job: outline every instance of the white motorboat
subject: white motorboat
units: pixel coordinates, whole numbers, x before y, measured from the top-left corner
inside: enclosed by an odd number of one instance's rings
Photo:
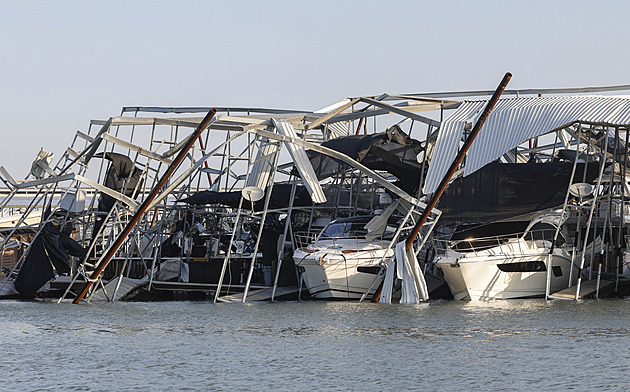
[[[338,219],[331,222],[322,230],[313,243],[307,245],[308,241],[299,241],[303,244],[294,252],[293,259],[312,297],[320,299],[360,299],[367,291],[370,296],[374,293],[382,280],[381,272],[381,265],[389,261],[394,255],[394,249],[390,244],[396,228],[388,225],[383,234],[377,236],[369,234],[365,226],[373,217],[369,216],[354,217]]]
[[[559,220],[558,214],[540,216],[530,221],[524,232],[518,233],[514,232],[482,237],[476,235],[475,230],[471,230],[464,234],[467,238],[451,241],[447,247],[445,255],[437,261],[437,266],[442,269],[446,281],[455,299],[462,300],[478,300],[540,297],[545,295],[547,282],[547,266],[551,264],[550,291],[554,292],[568,287],[570,275],[574,281],[578,278],[577,267],[570,273],[572,253],[572,246],[568,241],[568,235],[562,229],[551,252],[551,247]],[[509,222],[513,231],[516,222]]]

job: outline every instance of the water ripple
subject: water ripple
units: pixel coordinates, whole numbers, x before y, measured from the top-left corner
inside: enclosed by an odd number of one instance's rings
[[[220,305],[203,302],[153,303],[121,303],[81,306],[43,302],[0,301],[0,343],[4,349],[3,374],[10,374],[3,384],[4,389],[93,391],[102,390],[183,390],[194,391],[250,389],[297,390],[361,390],[420,389],[454,391],[469,390],[624,390],[630,388],[627,379],[627,347],[630,342],[630,300],[568,302],[549,302],[534,300],[473,303],[438,301],[413,306],[326,302]]]

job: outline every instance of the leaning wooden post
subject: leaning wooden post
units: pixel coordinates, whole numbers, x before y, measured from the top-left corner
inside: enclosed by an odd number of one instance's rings
[[[433,194],[417,223],[406,241],[405,250],[409,250],[432,210],[436,205],[438,201],[455,172],[459,166],[475,138],[478,134],[487,118],[503,92],[512,76],[508,71],[505,75],[489,101],[470,134],[446,173],[437,189]]]
[[[100,259],[97,267],[88,280],[77,297],[72,302],[77,305],[86,295],[94,282],[107,266],[115,254],[122,245],[126,238],[164,186],[185,157],[198,138],[202,131],[206,129],[216,113],[216,109],[212,108],[201,122],[190,137],[176,158],[167,169],[151,192],[144,201],[112,245]]]

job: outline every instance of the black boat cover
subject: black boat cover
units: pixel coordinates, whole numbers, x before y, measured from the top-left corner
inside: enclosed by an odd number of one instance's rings
[[[373,170],[383,170],[395,176],[399,181],[398,186],[409,194],[415,194],[419,185],[421,166],[418,162],[417,156],[422,150],[421,144],[404,133],[398,125],[394,125],[384,132],[367,135],[355,135],[336,138],[322,143],[323,146],[345,154],[360,163]],[[308,149],[307,153],[319,180],[335,175],[347,169],[346,164],[331,157]]]
[[[122,154],[110,152],[96,154],[94,157],[107,159],[111,162],[105,177],[104,184],[107,187],[130,197],[135,197],[134,193],[142,186],[141,181],[142,170],[136,167],[130,158]],[[99,200],[98,207],[98,211],[109,213],[115,204],[116,199],[106,194],[102,193]],[[94,238],[104,223],[104,216],[97,216],[93,231]]]
[[[573,166],[571,162],[531,163],[522,164],[493,162],[468,176],[454,180],[441,198],[437,207],[442,213],[437,225],[444,226],[467,223],[486,223],[558,206],[563,204]],[[585,182],[591,182],[598,176],[599,162],[588,163]],[[582,182],[585,164],[578,162],[574,182]]]
[[[60,231],[57,225],[50,222],[45,224],[41,232],[34,240],[28,248],[28,253],[20,269],[17,277],[15,281],[15,288],[22,296],[30,298],[34,297],[38,290],[48,281],[54,277],[53,268],[60,274],[69,273],[70,268],[68,255],[80,257],[84,257],[87,252],[79,243],[70,238],[67,231]]]
[[[106,174],[104,185],[109,188],[126,195],[132,197],[141,178],[142,170],[136,167],[130,158],[122,154],[110,152],[95,155],[94,157],[100,157],[112,161]],[[99,203],[99,210],[104,211],[109,211],[116,201],[110,195],[102,194]]]
[[[202,205],[211,204],[219,204],[230,207],[237,208],[242,195],[240,191],[221,192],[209,191],[201,191],[178,201],[190,204]],[[271,194],[269,204],[269,208],[273,209],[280,208],[285,208],[289,206],[292,184],[274,184]],[[301,186],[297,186],[294,202],[293,206],[311,206],[312,202],[309,194],[305,187]],[[264,199],[254,203],[254,211],[262,211],[264,206]],[[242,206],[245,209],[251,209],[251,202],[244,200]]]

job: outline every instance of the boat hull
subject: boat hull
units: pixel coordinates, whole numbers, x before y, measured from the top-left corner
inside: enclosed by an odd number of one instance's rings
[[[500,256],[447,258],[438,261],[437,265],[442,269],[446,281],[453,295],[456,300],[474,300],[507,299],[541,297],[545,295],[547,282],[547,274],[546,265],[549,253],[542,251],[534,254],[505,257]],[[568,255],[560,254],[552,254],[552,268],[550,284],[550,291],[554,292],[568,287],[571,264],[571,260]],[[577,267],[572,274],[574,281],[577,277]],[[521,267],[521,271],[514,267]]]
[[[346,254],[339,252],[323,252],[307,253],[298,249],[294,255],[294,261],[312,298],[321,299],[332,299],[355,300],[360,299],[364,294],[373,295],[383,279],[380,273],[380,262],[385,254],[385,250],[376,250],[365,252],[357,252]],[[389,251],[388,257],[393,256],[393,252]]]

